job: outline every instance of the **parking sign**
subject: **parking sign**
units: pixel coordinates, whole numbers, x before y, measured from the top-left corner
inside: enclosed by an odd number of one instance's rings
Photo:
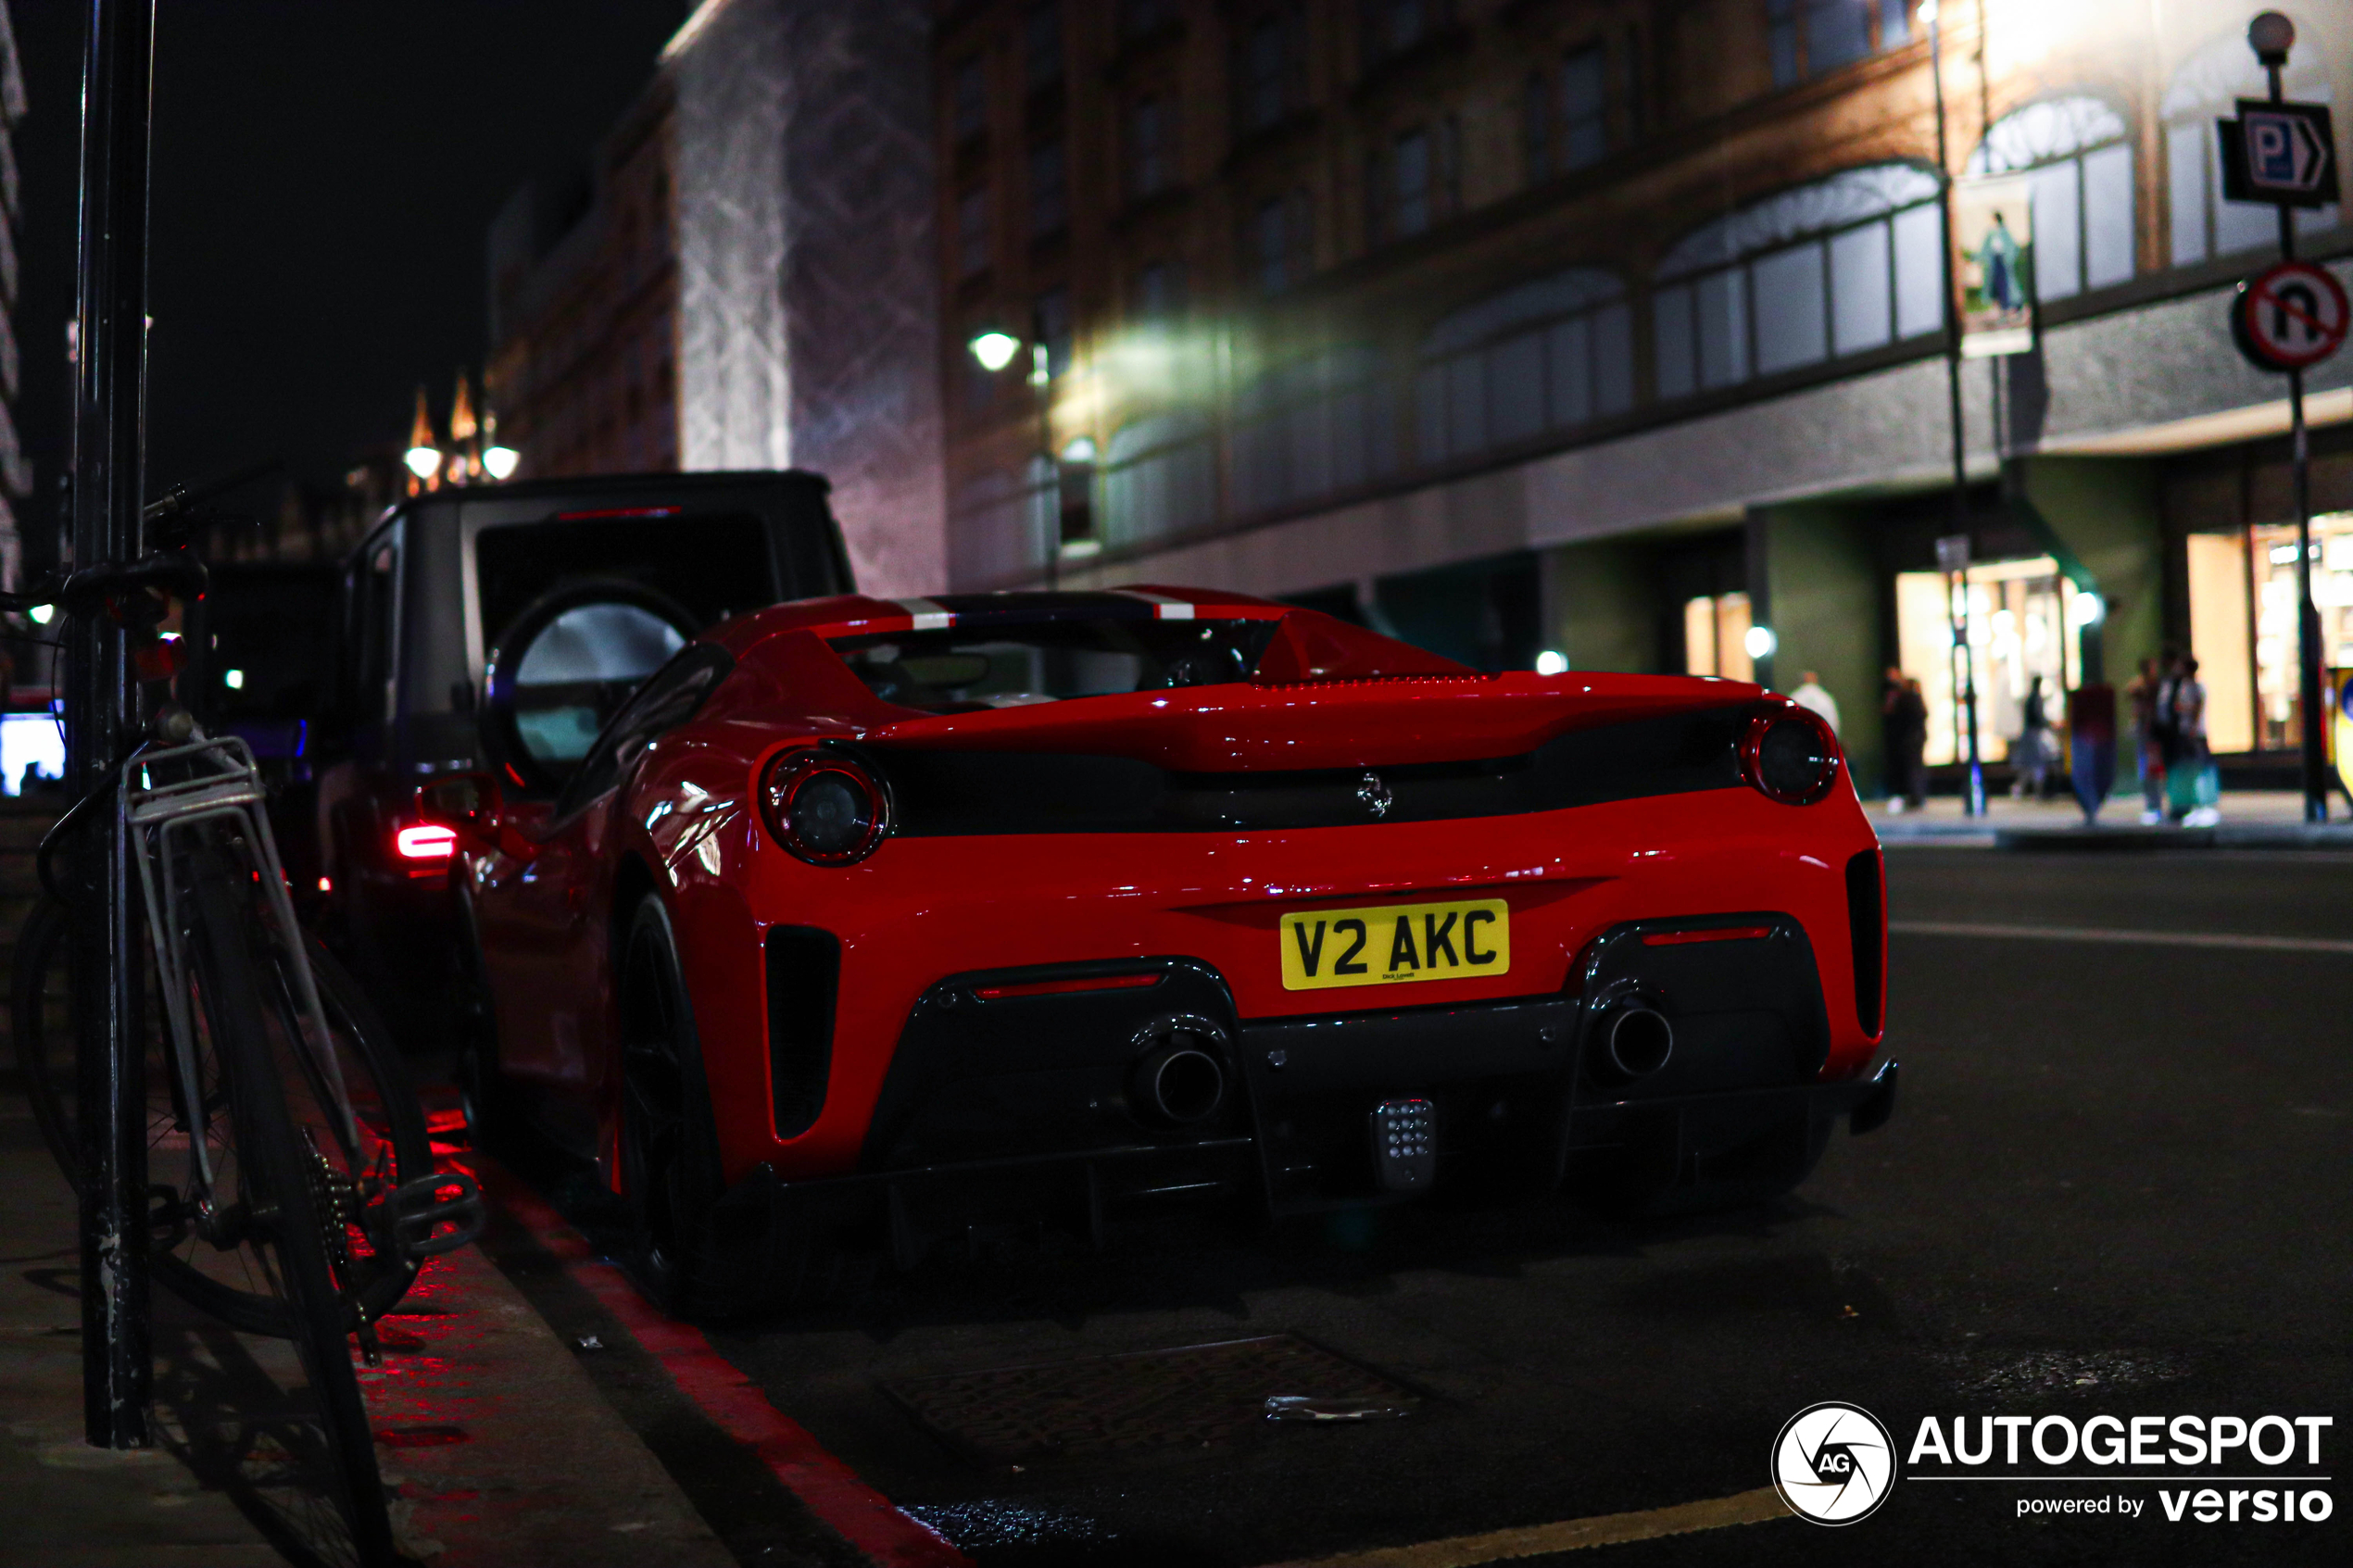
[[[2339,183],[2330,110],[2324,105],[2240,99],[2238,119],[2219,121],[2224,194],[2228,200],[2306,207],[2324,206],[2338,200]]]

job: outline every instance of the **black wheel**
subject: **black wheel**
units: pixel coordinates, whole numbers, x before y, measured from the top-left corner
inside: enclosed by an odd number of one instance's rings
[[[277,1023],[271,1037],[283,1043],[286,1083],[314,1136],[330,1182],[357,1218],[384,1192],[434,1169],[423,1116],[385,1025],[356,980],[315,939],[307,945],[311,972],[355,1123],[348,1130],[324,1109],[331,1102],[316,1056],[292,1047],[300,1036],[292,978],[279,954],[257,954],[261,1003]],[[145,947],[132,957],[147,977],[146,1035],[152,1232],[149,1256],[155,1277],[191,1304],[245,1332],[271,1333],[277,1315],[265,1296],[226,1271],[170,1189],[183,1189],[190,1173],[189,1140],[192,1122],[204,1125],[212,1161],[234,1166],[236,1156],[217,1048],[198,1028],[196,1070],[202,1115],[193,1119],[170,1055],[166,1013],[153,977],[152,951]],[[83,1178],[78,1128],[68,1096],[74,1072],[69,1010],[70,923],[65,905],[47,898],[36,905],[19,939],[12,979],[12,1033],[35,1121],[69,1181],[78,1187]],[[371,1320],[393,1307],[413,1281],[416,1267],[359,1227],[345,1252],[357,1300]]]
[[[348,1307],[330,1263],[352,1230],[338,1212],[343,1201],[319,1155],[313,1089],[283,1070],[291,1050],[270,997],[277,985],[243,892],[227,880],[231,860],[208,852],[193,867],[190,1003],[218,1073],[233,1160],[220,1169],[215,1208],[200,1227],[211,1232],[212,1261],[233,1257],[233,1286],[251,1298],[267,1331],[293,1340],[308,1396],[289,1400],[272,1452],[286,1455],[309,1484],[275,1489],[300,1501],[274,1510],[314,1555],[327,1562],[375,1568],[398,1562],[371,1432],[351,1361]]]
[[[708,1286],[714,1277],[711,1216],[723,1185],[716,1139],[693,1018],[668,911],[657,895],[641,901],[625,932],[618,973],[623,1077],[621,1155],[623,1195],[635,1245],[637,1269],[648,1295],[667,1310],[692,1315],[710,1309]]]

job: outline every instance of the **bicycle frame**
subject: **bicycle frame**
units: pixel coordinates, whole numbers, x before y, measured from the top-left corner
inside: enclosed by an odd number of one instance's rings
[[[358,1127],[291,903],[266,810],[266,791],[245,741],[232,736],[144,751],[123,764],[117,806],[126,843],[132,845],[145,900],[183,1104],[187,1107],[193,1171],[203,1203],[210,1204],[214,1182],[205,1137],[205,1117],[184,960],[177,935],[182,898],[170,855],[176,839],[195,840],[199,829],[222,821],[238,825],[261,889],[265,928],[281,950],[293,981],[303,1047],[310,1054],[331,1096],[338,1131],[351,1148],[359,1148]],[[157,783],[157,768],[177,763],[188,770],[185,778]]]

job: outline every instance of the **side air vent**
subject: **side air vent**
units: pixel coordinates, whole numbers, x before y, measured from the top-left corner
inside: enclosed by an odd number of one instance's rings
[[[1883,905],[1883,878],[1881,851],[1875,849],[1852,856],[1845,868],[1857,1016],[1864,1034],[1874,1036],[1881,1033],[1884,986],[1885,926]]]
[[[765,947],[767,1009],[775,1131],[779,1138],[791,1138],[810,1129],[823,1110],[827,1087],[840,959],[840,942],[834,934],[818,928],[776,926],[767,931]]]

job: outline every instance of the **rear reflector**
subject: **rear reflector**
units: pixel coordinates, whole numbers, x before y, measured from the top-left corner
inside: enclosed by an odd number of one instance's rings
[[[992,1000],[1013,997],[1098,991],[1145,988],[1157,985],[1162,977],[1157,972],[1026,983],[976,988],[972,994],[980,1000]]]
[[[395,843],[396,851],[401,858],[412,860],[435,860],[450,859],[456,854],[458,836],[454,829],[439,824],[423,824],[400,828],[396,834]]]
[[[1761,939],[1770,935],[1771,927],[1751,926],[1647,934],[1642,938],[1644,946],[1669,946],[1735,940]]]

